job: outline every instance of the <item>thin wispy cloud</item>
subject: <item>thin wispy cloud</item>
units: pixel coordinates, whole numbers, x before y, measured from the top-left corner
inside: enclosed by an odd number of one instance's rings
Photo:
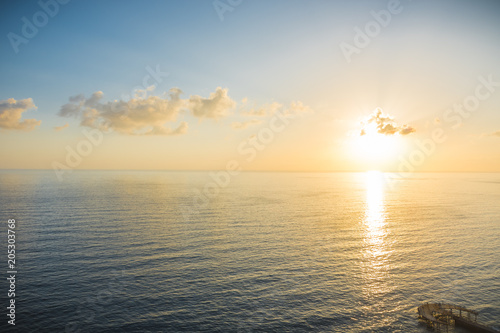
[[[247,110],[245,109],[241,110],[240,114],[243,116],[262,117],[264,117],[272,115],[283,106],[282,104],[275,102],[272,103],[258,108],[252,108]]]
[[[392,116],[383,113],[383,111],[378,107],[366,120],[362,122],[362,128],[359,134],[362,136],[367,134],[371,132],[387,135],[396,135],[394,134],[407,135],[416,132],[415,128],[406,124],[400,125],[397,124]]]
[[[178,127],[174,129],[166,128],[162,126],[154,126],[149,130],[143,133],[140,134],[145,135],[179,135],[186,134],[188,130],[188,126],[187,122],[183,121]]]
[[[23,113],[29,110],[37,108],[32,99],[33,98],[29,98],[20,100],[16,100],[13,98],[8,98],[10,99],[0,101],[0,128],[11,130],[17,130],[30,131],[41,124],[41,120],[31,119],[27,119],[21,120]]]
[[[55,132],[56,131],[60,131],[70,126],[69,125],[67,122],[65,125],[59,126],[54,127]]]
[[[256,125],[263,123],[263,119],[266,117],[270,117],[274,115],[278,112],[285,116],[296,116],[301,114],[313,112],[311,108],[305,105],[300,101],[292,101],[288,107],[285,107],[283,104],[275,102],[256,108],[246,109],[247,105],[247,99],[245,98],[242,102],[243,105],[240,108],[239,115],[243,117],[243,119],[250,116],[257,117],[249,120],[237,121],[233,122],[230,126],[234,129],[239,130],[245,129],[251,126]]]
[[[500,130],[492,133],[485,134],[485,136],[494,137],[500,137]]]
[[[300,101],[292,101],[290,104],[289,108],[286,111],[286,113],[295,115],[307,113],[312,113],[313,111],[309,106],[305,105]]]
[[[233,122],[230,126],[234,129],[244,129],[250,126],[255,125],[262,123],[262,120],[256,119],[251,119],[253,120],[249,120],[241,122]]]

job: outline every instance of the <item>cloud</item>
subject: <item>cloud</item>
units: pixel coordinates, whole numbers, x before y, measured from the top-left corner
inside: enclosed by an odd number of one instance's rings
[[[500,130],[492,133],[486,134],[484,135],[488,136],[495,137],[500,137]]]
[[[59,115],[65,117],[75,116],[81,118],[81,125],[102,130],[114,130],[122,134],[137,135],[169,135],[181,133],[185,131],[180,129],[172,130],[162,126],[167,122],[173,122],[186,103],[179,97],[182,91],[175,88],[170,90],[170,93],[164,98],[156,96],[149,96],[146,98],[134,98],[127,101],[120,100],[104,103],[100,102],[104,94],[100,91],[95,92],[88,99],[81,95],[74,96],[69,99],[70,103],[63,105],[59,111]]]
[[[251,120],[240,122],[233,122],[230,126],[234,129],[244,129],[250,126],[262,123],[262,120],[257,119],[253,119]]]
[[[120,100],[105,103],[101,102],[104,95],[101,91],[95,92],[88,98],[81,94],[69,98],[69,102],[61,107],[59,115],[65,117],[76,117],[81,119],[81,125],[106,131],[113,130],[123,134],[134,135],[178,135],[187,133],[188,126],[187,122],[182,122],[177,128],[173,129],[163,126],[168,122],[175,122],[180,113],[185,110],[192,113],[194,117],[216,119],[227,116],[230,110],[234,108],[236,104],[228,95],[227,89],[218,88],[207,98],[195,95],[185,99],[181,98],[182,90],[174,88],[161,96],[146,96],[147,94],[136,93],[134,97],[128,101]],[[154,88],[147,88],[148,92]]]
[[[300,101],[292,101],[287,109],[283,104],[275,102],[257,108],[253,108],[248,110],[240,109],[240,115],[244,117],[251,116],[258,117],[262,117],[271,116],[278,112],[288,117],[293,117],[300,114],[312,112],[311,108],[305,105]],[[262,119],[257,119],[253,118],[255,119],[238,122],[233,122],[230,126],[234,129],[244,129],[248,127],[253,125],[262,123]],[[242,102],[243,108],[247,102],[246,98]]]
[[[239,113],[243,116],[252,116],[263,117],[267,116],[272,115],[278,110],[283,107],[283,105],[279,103],[275,102],[272,103],[267,105],[265,105],[259,108],[253,108],[249,110],[243,110]]]
[[[362,123],[363,127],[360,132],[360,136],[375,132],[380,134],[389,135],[396,135],[394,134],[407,135],[416,132],[416,129],[406,124],[400,126],[395,122],[393,117],[387,114],[384,114],[380,108],[378,108]]]
[[[162,126],[155,126],[150,130],[142,134],[145,135],[179,135],[186,134],[188,129],[188,123],[184,121],[180,123],[180,124],[177,128],[173,130],[169,128],[166,128]]]
[[[223,89],[218,87],[215,92],[210,94],[209,98],[204,98],[200,96],[195,95],[190,97],[188,101],[188,108],[192,113],[195,117],[202,118],[211,118],[215,119],[226,116],[228,115],[230,110],[236,106],[236,102],[229,97],[227,93],[227,89]]]
[[[312,109],[308,106],[304,105],[301,101],[294,102],[296,101],[292,101],[288,110],[288,113],[291,114],[295,114],[295,115],[303,113],[308,113],[312,112]]]
[[[301,101],[291,101],[289,108],[284,108],[284,105],[276,102],[270,103],[272,104],[265,105],[259,108],[255,108],[248,110],[243,110],[239,113],[243,116],[255,116],[260,117],[271,116],[281,109],[281,112],[286,115],[299,115],[299,114],[312,112],[312,109],[308,106],[304,105]]]
[[[60,131],[70,126],[69,125],[67,122],[66,124],[62,126],[58,126],[54,127],[54,130],[59,131]]]
[[[30,131],[41,124],[41,120],[31,119],[26,119],[21,121],[22,113],[30,109],[37,109],[31,98],[16,101],[14,98],[10,98],[6,100],[0,100],[0,128],[11,130],[19,130]]]
[[[416,132],[416,129],[412,127],[405,124],[400,127],[399,132],[402,135],[407,135]]]
[[[166,125],[177,121],[177,118],[190,114],[195,117],[201,119],[205,118],[216,120],[220,118],[229,116],[237,106],[240,110],[239,115],[244,117],[252,115],[255,119],[235,121],[230,124],[233,129],[243,129],[262,122],[258,117],[270,116],[279,111],[288,116],[296,115],[312,111],[300,101],[291,102],[288,108],[276,102],[248,110],[243,110],[248,102],[247,98],[242,99],[239,105],[228,95],[228,90],[218,87],[207,97],[192,95],[187,98],[180,98],[183,93],[179,88],[174,88],[160,96],[147,96],[147,94],[136,93],[133,98],[127,101],[123,100],[116,100],[109,102],[102,102],[104,95],[102,91],[95,92],[88,98],[81,94],[69,98],[69,102],[61,107],[58,114],[63,117],[74,117],[80,120],[80,125],[105,131],[114,131],[128,135],[180,135],[188,132],[188,123],[184,121],[174,128]],[[56,130],[63,130],[66,126],[56,127]],[[147,88],[148,92],[154,88]]]

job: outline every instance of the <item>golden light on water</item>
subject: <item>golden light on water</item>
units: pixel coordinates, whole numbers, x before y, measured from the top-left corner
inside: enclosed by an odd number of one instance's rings
[[[385,220],[384,193],[384,175],[378,171],[370,171],[366,173],[366,201],[365,222],[370,233],[372,233],[373,238],[380,236],[380,232]]]
[[[386,208],[384,198],[384,174],[377,171],[370,171],[365,173],[366,198],[365,209],[365,214],[362,227],[363,233],[363,252],[364,262],[362,266],[362,270],[366,284],[364,289],[367,295],[381,294],[389,291],[389,287],[387,283],[387,271],[389,267],[390,246],[387,241],[386,214]]]

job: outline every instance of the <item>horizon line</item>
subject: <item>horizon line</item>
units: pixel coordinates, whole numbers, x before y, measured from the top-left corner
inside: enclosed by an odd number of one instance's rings
[[[240,170],[237,172],[251,172],[274,173],[360,173],[373,172],[401,174],[426,173],[484,173],[491,174],[500,173],[500,171],[415,171],[411,172],[389,171],[372,169],[370,170],[361,171],[349,170],[315,171],[311,170]],[[227,171],[224,169],[99,169],[73,169],[69,172],[76,171],[142,171],[165,172],[210,172]],[[0,172],[3,171],[55,171],[51,168],[0,168]]]

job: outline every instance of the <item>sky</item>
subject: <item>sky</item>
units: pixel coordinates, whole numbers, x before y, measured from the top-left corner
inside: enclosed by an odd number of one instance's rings
[[[408,1],[260,1],[256,0],[120,1],[47,0],[21,1],[0,2],[0,169],[53,169],[60,174],[75,169],[218,170],[236,166],[241,170],[330,172],[375,170],[399,172],[500,172],[500,19],[500,1]]]

